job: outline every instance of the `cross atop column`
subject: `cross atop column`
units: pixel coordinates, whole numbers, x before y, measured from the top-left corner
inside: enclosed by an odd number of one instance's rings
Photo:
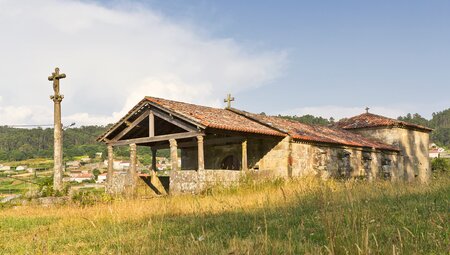
[[[51,76],[48,77],[48,80],[53,82],[54,95],[50,97],[52,98],[50,99],[57,100],[62,100],[63,96],[61,95],[60,94],[60,85],[59,80],[67,77],[66,76],[64,73],[60,74],[59,72],[59,68],[57,66],[55,69],[55,73],[54,71]]]
[[[367,114],[368,112],[369,114],[369,109],[371,108],[367,107],[365,109]]]
[[[226,107],[227,109],[231,108],[231,102],[235,100],[235,98],[230,95],[232,94],[228,94],[226,99],[224,99],[224,102],[227,103],[227,107]]]

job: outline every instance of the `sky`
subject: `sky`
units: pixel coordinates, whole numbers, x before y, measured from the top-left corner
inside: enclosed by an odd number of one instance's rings
[[[224,107],[223,99],[229,92],[236,98],[233,107],[257,113],[299,115],[310,114],[338,119],[362,113],[367,106],[371,112],[393,117],[416,112],[429,119],[432,113],[450,108],[450,1],[344,1],[231,1],[175,0],[155,1],[23,0],[0,0],[0,125],[44,125],[53,123],[53,103],[49,97],[53,92],[52,84],[46,79],[57,65],[68,77],[61,81],[63,124],[92,125],[104,125],[117,121],[146,95],[217,107]]]

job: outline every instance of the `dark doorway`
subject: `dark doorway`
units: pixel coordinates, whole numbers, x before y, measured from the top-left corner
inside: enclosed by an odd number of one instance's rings
[[[241,164],[239,159],[233,155],[229,155],[222,160],[221,165],[221,169],[232,170],[240,170],[240,166]]]

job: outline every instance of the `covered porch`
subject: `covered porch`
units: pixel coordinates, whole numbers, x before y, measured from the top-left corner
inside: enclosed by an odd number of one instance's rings
[[[248,169],[247,138],[244,134],[237,132],[223,132],[222,130],[208,129],[200,123],[195,122],[173,111],[162,108],[150,102],[141,102],[100,138],[107,143],[108,151],[107,191],[114,193],[122,190],[128,190],[134,193],[138,183],[142,180],[148,184],[153,189],[157,186],[164,187],[164,190],[156,188],[155,193],[183,193],[187,192],[194,193],[219,182],[223,185],[232,185],[238,182],[244,172]],[[113,164],[114,160],[114,149],[119,146],[129,146],[130,156],[130,167],[121,181],[113,180],[118,177],[114,174]],[[137,151],[141,147],[150,147],[152,162],[151,166],[147,168],[151,174],[141,174],[138,169]],[[170,150],[170,159],[169,174],[164,176],[160,175],[157,168],[157,155],[160,150]]]

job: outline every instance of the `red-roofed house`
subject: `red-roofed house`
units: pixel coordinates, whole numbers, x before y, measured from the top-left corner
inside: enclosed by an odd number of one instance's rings
[[[345,178],[354,177],[364,177],[371,179],[382,177],[397,177],[403,168],[399,144],[391,143],[363,135],[338,127],[313,126],[281,118],[249,113],[232,108],[220,109],[152,97],[145,97],[119,121],[97,139],[108,144],[109,160],[108,185],[113,185],[113,146],[130,145],[131,162],[136,162],[136,146],[151,146],[154,165],[156,162],[156,151],[162,149],[171,149],[171,170],[168,190],[173,193],[182,192],[196,192],[212,184],[221,183],[226,185],[237,181],[247,172],[257,172],[261,175],[268,176],[292,177],[310,174]],[[136,163],[132,163],[129,171],[131,175],[136,175]],[[135,182],[136,178],[128,178],[131,182]],[[178,161],[181,156],[181,165]]]

